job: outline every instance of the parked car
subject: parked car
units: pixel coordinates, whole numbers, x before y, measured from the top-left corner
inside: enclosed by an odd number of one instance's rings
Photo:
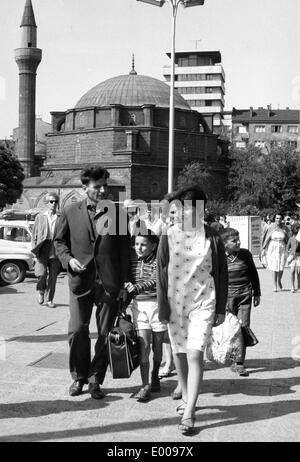
[[[0,219],[0,284],[4,285],[11,284],[15,284],[23,281],[27,271],[34,271],[34,256],[31,252],[31,232],[34,221],[18,220],[4,220]]]

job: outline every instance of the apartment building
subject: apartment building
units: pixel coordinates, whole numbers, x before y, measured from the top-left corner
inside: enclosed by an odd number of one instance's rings
[[[223,67],[221,63],[221,53],[218,51],[197,51],[184,51],[175,53],[175,87],[177,90],[188,103],[192,109],[201,113],[211,127],[216,132],[220,129],[223,109],[225,104],[224,98],[225,92],[225,75]],[[170,80],[170,65],[163,68],[163,75],[168,83]],[[170,58],[171,54],[167,52],[167,56]]]
[[[232,143],[235,148],[245,148],[251,143],[266,153],[273,147],[281,147],[288,146],[299,151],[300,149],[300,125],[299,110],[294,110],[287,107],[286,109],[272,109],[270,104],[267,108],[259,107],[257,110],[252,107],[248,109],[239,109],[233,108],[232,113]]]

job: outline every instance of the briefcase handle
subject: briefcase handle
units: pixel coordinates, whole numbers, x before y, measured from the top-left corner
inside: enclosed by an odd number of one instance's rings
[[[113,326],[113,327],[117,327],[120,318],[124,318],[126,315],[126,309],[127,307],[123,301],[124,300],[118,300],[118,309],[117,314],[114,321]]]

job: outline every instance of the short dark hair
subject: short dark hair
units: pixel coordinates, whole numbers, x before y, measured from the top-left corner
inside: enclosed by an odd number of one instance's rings
[[[230,238],[234,237],[239,236],[239,232],[237,229],[231,228],[230,227],[228,228],[223,229],[225,230],[221,230],[220,234],[223,241],[225,244]]]
[[[134,236],[136,240],[136,237],[142,237],[148,239],[151,243],[156,244],[158,245],[159,241],[159,236],[156,236],[158,235],[152,233],[150,229],[149,228],[148,233],[140,233]]]
[[[192,184],[182,187],[172,193],[166,194],[165,198],[170,204],[172,201],[179,200],[184,206],[184,201],[191,201],[193,207],[196,207],[197,201],[203,201],[204,203],[204,208],[205,208],[207,200],[206,194],[204,192],[197,183],[192,183]]]
[[[284,216],[282,212],[279,211],[279,212],[274,213],[274,221],[276,217],[276,216],[280,216],[283,221]]]
[[[100,179],[105,179],[109,178],[110,175],[108,171],[104,168],[100,166],[91,166],[93,167],[88,167],[82,170],[80,177],[81,183],[86,186],[88,185],[91,180],[96,181]]]

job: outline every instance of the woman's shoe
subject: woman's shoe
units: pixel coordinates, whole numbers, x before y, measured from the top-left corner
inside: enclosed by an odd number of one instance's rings
[[[178,412],[178,415],[182,416],[184,414],[186,406],[186,402],[183,400],[181,404],[176,408],[177,414]]]
[[[194,434],[195,430],[194,423],[195,425],[195,417],[189,417],[191,418],[186,418],[181,420],[181,422],[178,427],[179,431],[184,435],[190,435]]]
[[[182,399],[182,393],[180,390],[179,392],[173,391],[170,396],[172,396],[170,397],[174,400],[177,400]]]

